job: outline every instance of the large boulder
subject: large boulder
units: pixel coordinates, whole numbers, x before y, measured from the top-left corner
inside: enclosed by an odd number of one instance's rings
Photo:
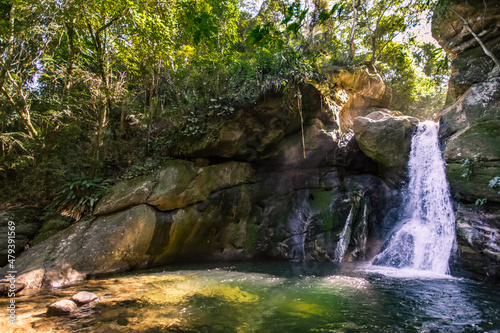
[[[31,241],[31,245],[33,246],[39,243],[60,231],[65,229],[70,226],[72,222],[71,218],[66,216],[62,216],[58,214],[49,217],[43,222],[42,226],[39,231],[35,238]]]
[[[353,128],[356,140],[360,148],[366,155],[385,168],[401,168],[407,165],[411,148],[411,139],[418,125],[418,119],[413,117],[403,116],[396,117],[382,111],[376,111],[369,114],[365,117],[357,117],[354,121]]]
[[[482,82],[476,84],[471,87],[453,103],[438,113],[440,125],[440,134],[441,140],[446,141],[453,135],[458,134],[458,135],[469,127],[481,122],[485,122],[500,119],[500,76],[493,76]]]
[[[36,288],[44,284],[58,286],[84,279],[90,275],[128,270],[132,268],[145,267],[148,257],[147,253],[156,228],[162,228],[162,220],[155,210],[145,205],[140,205],[110,216],[102,217],[91,220],[83,220],[49,238],[25,252],[15,261],[18,274],[16,282],[24,283],[27,288]],[[0,270],[0,274],[6,275],[8,269],[5,267]]]

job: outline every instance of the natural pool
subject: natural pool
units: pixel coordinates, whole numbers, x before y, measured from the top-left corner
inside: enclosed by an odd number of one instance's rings
[[[250,263],[208,263],[203,265],[177,266],[86,281],[79,284],[57,289],[45,289],[34,295],[17,298],[18,327],[14,328],[4,319],[0,325],[0,331],[7,332],[255,332],[498,332],[500,328],[500,287],[458,278],[421,275],[417,278],[411,273],[394,270],[373,270],[367,265],[339,265],[331,263],[254,262]],[[45,317],[46,306],[84,290],[96,293],[102,300],[93,308],[82,308],[68,317]],[[4,309],[8,302],[2,299],[1,305]]]

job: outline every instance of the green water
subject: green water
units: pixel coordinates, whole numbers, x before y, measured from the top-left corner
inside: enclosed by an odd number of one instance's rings
[[[411,272],[392,277],[368,269],[362,266],[339,266],[332,263],[270,263],[215,264],[170,267],[166,269],[92,280],[78,285],[54,290],[45,290],[20,302],[21,324],[37,332],[198,332],[449,332],[497,332],[500,328],[500,291],[498,287],[456,278],[428,277],[411,277]],[[44,316],[46,305],[54,301],[67,298],[81,290],[94,291],[102,300],[93,308],[82,308],[73,315],[61,318]]]

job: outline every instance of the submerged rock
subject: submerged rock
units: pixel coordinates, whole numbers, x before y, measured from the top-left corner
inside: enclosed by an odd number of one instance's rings
[[[25,284],[16,282],[12,284],[10,280],[4,279],[5,280],[0,280],[0,297],[8,297],[6,296],[12,297],[8,295],[12,293],[18,294],[17,293],[25,288]]]
[[[71,300],[79,305],[86,304],[94,301],[98,301],[99,299],[97,295],[93,293],[85,291],[81,291],[83,292],[79,292],[71,297]]]
[[[60,316],[67,315],[76,310],[78,305],[74,302],[70,300],[62,300],[54,303],[48,306],[47,312],[46,312],[48,316]]]

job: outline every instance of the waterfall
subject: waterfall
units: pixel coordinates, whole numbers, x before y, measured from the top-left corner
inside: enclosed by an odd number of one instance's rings
[[[352,206],[350,211],[349,212],[345,225],[339,237],[339,240],[336,247],[333,261],[338,263],[342,262],[343,258],[348,247],[351,234],[351,231],[349,227],[351,219],[354,206]]]
[[[445,172],[444,164],[438,144],[438,128],[436,123],[429,121],[419,123],[418,130],[412,139],[411,152],[409,162],[409,183],[404,196],[404,203],[400,215],[400,221],[384,246],[382,252],[374,258],[373,264],[377,265],[422,270],[443,274],[448,273],[448,262],[455,237],[455,224]]]

